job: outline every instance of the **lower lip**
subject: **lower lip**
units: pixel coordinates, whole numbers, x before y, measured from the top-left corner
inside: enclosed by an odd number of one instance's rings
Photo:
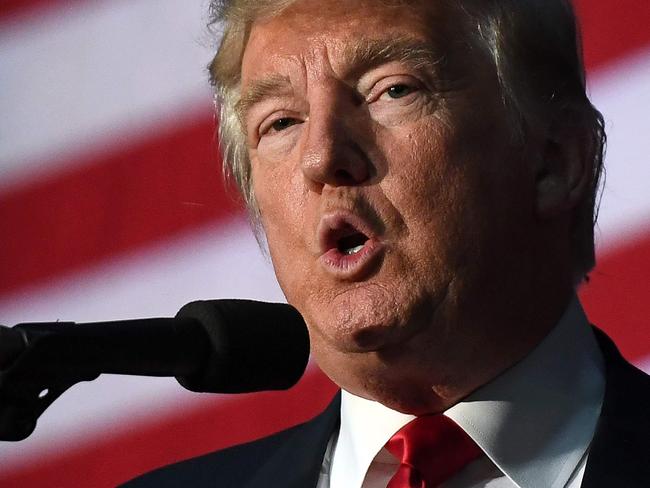
[[[357,253],[353,254],[346,254],[335,248],[331,249],[323,254],[319,259],[321,264],[325,270],[340,279],[353,280],[362,278],[373,269],[374,265],[383,253],[384,247],[380,242],[374,239],[369,239]]]

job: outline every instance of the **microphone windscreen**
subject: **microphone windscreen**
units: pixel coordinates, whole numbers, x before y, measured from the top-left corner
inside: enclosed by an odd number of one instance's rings
[[[204,365],[196,373],[175,378],[188,390],[199,392],[234,393],[286,389],[294,385],[302,375],[309,359],[309,337],[305,323],[298,311],[290,305],[233,299],[229,300],[197,301],[189,303],[181,308],[176,317],[196,319],[203,327],[210,339],[210,352]]]

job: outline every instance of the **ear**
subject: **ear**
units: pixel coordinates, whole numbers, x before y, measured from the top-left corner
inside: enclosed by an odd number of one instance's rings
[[[536,208],[538,217],[545,219],[553,217],[571,210],[580,203],[591,180],[591,168],[586,159],[588,152],[583,135],[575,127],[561,132],[553,130],[548,133],[535,160],[535,168]]]

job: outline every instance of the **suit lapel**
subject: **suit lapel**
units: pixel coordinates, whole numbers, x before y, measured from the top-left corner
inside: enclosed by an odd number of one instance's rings
[[[605,359],[606,371],[606,386],[602,410],[592,443],[581,488],[609,488],[613,487],[644,488],[650,486],[650,451],[648,434],[650,430],[650,378],[624,360],[611,340],[598,329],[594,330]],[[265,464],[259,468],[255,477],[242,488],[314,488],[317,484],[324,455],[330,438],[340,421],[340,392],[324,412],[314,419],[296,428],[277,448]]]
[[[272,456],[258,470],[253,479],[244,488],[316,488],[322,463],[329,440],[340,422],[340,391],[324,412],[312,420],[294,429],[289,437],[279,445]]]
[[[582,487],[587,488],[623,487],[632,488],[650,487],[650,451],[648,434],[650,433],[650,378],[624,360],[611,340],[598,329],[594,330],[605,359],[606,369],[606,387],[602,410],[590,450]]]

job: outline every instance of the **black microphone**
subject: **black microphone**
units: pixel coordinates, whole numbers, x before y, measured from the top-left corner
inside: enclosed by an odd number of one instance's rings
[[[235,393],[285,389],[294,385],[302,376],[309,357],[309,338],[305,324],[299,313],[289,305],[258,302],[247,300],[194,301],[181,308],[175,318],[160,318],[79,324],[68,322],[18,324],[12,328],[0,326],[0,440],[22,440],[34,430],[37,418],[60,394],[77,382],[92,380],[103,373],[155,376],[173,376],[187,389],[198,392]]]

